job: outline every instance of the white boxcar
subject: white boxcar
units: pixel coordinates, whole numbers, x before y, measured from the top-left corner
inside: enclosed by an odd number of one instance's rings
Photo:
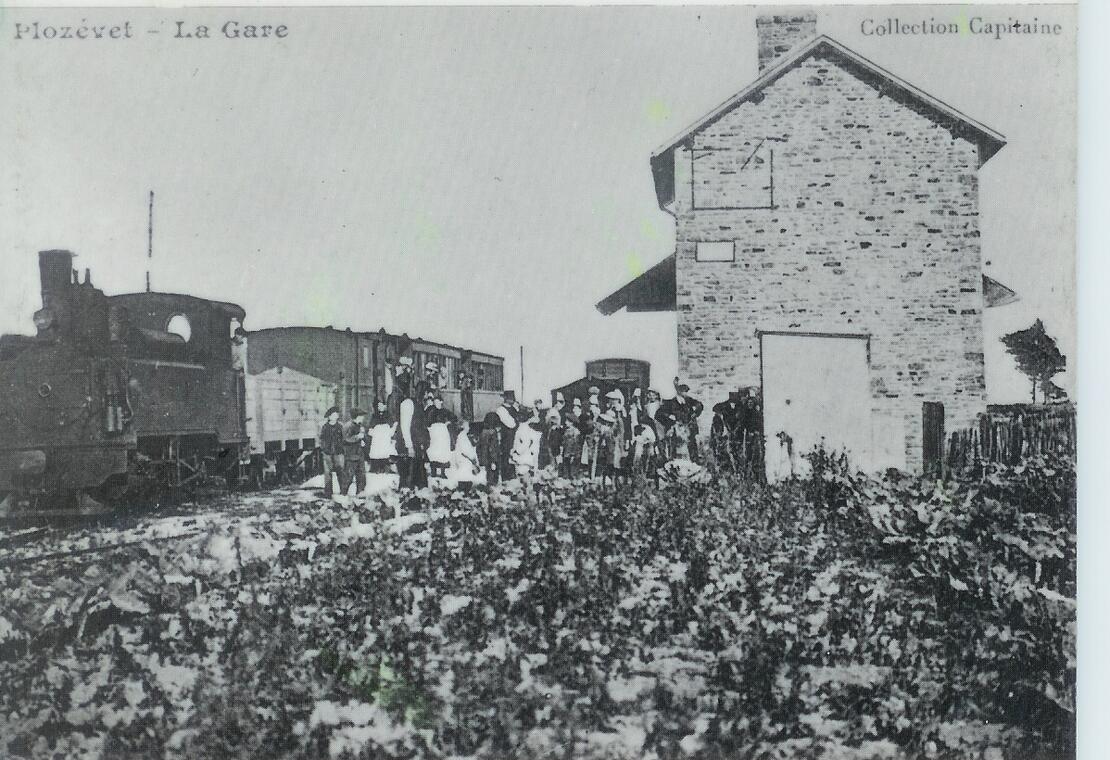
[[[247,374],[245,380],[246,406],[246,427],[250,442],[252,456],[260,455],[265,458],[274,458],[281,451],[311,452],[317,445],[317,438],[327,409],[335,404],[336,386],[309,375],[286,367],[278,366],[256,374]]]

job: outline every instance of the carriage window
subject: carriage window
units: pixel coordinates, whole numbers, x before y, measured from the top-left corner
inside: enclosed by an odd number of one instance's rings
[[[191,325],[188,317],[183,314],[176,314],[168,320],[165,332],[181,337],[185,343],[191,339]]]
[[[443,367],[446,371],[446,379],[444,383],[446,388],[454,389],[459,387],[456,375],[457,361],[454,357],[444,356],[443,361]]]

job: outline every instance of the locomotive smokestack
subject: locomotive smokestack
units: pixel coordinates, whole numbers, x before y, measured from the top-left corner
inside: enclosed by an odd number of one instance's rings
[[[63,293],[71,283],[73,253],[65,250],[49,250],[39,252],[39,260],[41,291],[45,307],[50,296]]]

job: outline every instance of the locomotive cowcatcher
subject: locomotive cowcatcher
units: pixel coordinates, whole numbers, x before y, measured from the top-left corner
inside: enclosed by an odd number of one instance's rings
[[[55,250],[39,252],[42,308],[34,314],[36,336],[0,335],[0,503],[8,507],[45,496],[116,502],[130,493],[158,497],[217,479],[229,485],[239,481],[240,464],[249,456],[245,431],[243,369],[238,350],[244,313],[240,306],[178,294],[144,292],[109,297],[91,284],[88,269],[80,282],[69,251]]]

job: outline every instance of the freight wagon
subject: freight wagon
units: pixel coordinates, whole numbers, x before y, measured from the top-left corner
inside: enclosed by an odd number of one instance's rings
[[[438,381],[445,408],[464,419],[477,423],[502,402],[503,357],[383,331],[361,332],[331,327],[293,326],[251,331],[245,335],[247,432],[250,438],[250,481],[255,487],[302,478],[320,471],[318,435],[327,408],[336,405],[345,421],[355,407],[370,412],[377,399],[386,399],[390,386],[386,376],[393,371],[401,356],[408,356],[421,371],[429,360],[440,368]]]
[[[334,402],[345,419],[352,408],[357,407],[370,411],[376,400],[386,398],[389,389],[386,376],[396,365],[401,356],[411,357],[420,374],[427,361],[433,361],[441,368],[439,384],[445,407],[461,418],[476,422],[500,404],[504,385],[503,358],[497,355],[388,332],[359,332],[331,327],[292,326],[251,331],[246,338],[248,374],[256,374],[280,367],[291,369],[336,387]]]
[[[337,386],[281,365],[256,373],[247,373],[245,380],[246,410],[246,430],[250,440],[250,484],[259,488],[272,483],[299,480],[320,470],[317,437],[327,410],[336,403]]]

